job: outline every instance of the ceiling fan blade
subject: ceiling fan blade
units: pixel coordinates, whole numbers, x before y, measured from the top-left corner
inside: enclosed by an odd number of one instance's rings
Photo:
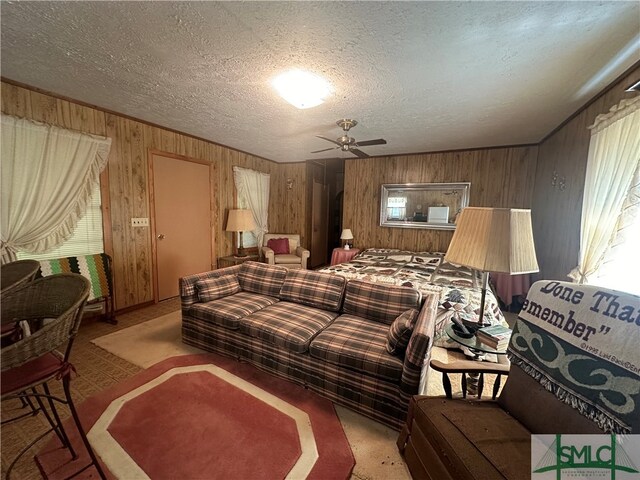
[[[336,149],[339,147],[331,147],[329,148],[315,151],[309,152],[312,153],[318,153],[327,151]]]
[[[323,139],[330,142],[335,144],[339,146],[341,146],[341,144],[335,140],[333,139],[328,138],[320,135],[316,135],[317,138]]]
[[[369,156],[369,155],[362,151],[358,149],[350,148],[349,151],[357,156],[361,158],[368,158]]]
[[[355,146],[365,146],[378,145],[387,144],[387,141],[383,139],[376,139],[374,140],[362,141],[356,142]]]

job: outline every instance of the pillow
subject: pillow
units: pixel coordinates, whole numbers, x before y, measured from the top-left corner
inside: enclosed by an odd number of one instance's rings
[[[388,325],[392,324],[397,317],[408,309],[419,308],[421,297],[420,292],[416,289],[403,286],[373,283],[361,280],[349,280],[347,284],[344,301],[342,309],[343,313],[351,314]]]
[[[267,247],[272,249],[274,252],[274,254],[290,254],[289,247],[289,240],[286,238],[279,238],[277,239],[269,239],[267,243]]]
[[[402,356],[407,347],[411,337],[416,321],[419,312],[414,309],[409,309],[398,316],[393,322],[389,328],[387,336],[387,343],[386,347],[388,352],[393,355]]]
[[[288,271],[281,289],[279,297],[280,299],[321,309],[339,312],[342,303],[344,291],[347,279],[339,275],[299,269],[294,269]]]
[[[291,238],[288,239],[289,245],[289,253],[294,254],[296,253],[296,250],[298,246],[298,240]]]
[[[198,295],[199,301],[203,303],[215,300],[240,292],[241,288],[236,275],[234,274],[230,274],[217,277],[200,280],[195,283],[195,287]]]
[[[265,295],[272,297],[278,297],[288,271],[287,268],[276,265],[270,265],[253,261],[247,261],[242,264],[238,274],[238,278],[242,291]]]

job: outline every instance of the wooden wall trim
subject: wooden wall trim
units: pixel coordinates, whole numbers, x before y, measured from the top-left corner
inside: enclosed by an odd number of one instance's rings
[[[232,235],[224,231],[225,212],[234,205],[233,165],[254,169],[271,174],[271,199],[269,207],[269,231],[300,233],[302,245],[310,243],[307,227],[310,221],[308,162],[278,163],[202,139],[140,121],[120,114],[52,95],[7,79],[2,79],[1,100],[4,113],[56,125],[62,127],[112,138],[112,147],[101,188],[105,188],[105,210],[108,214],[109,226],[105,230],[105,249],[111,249],[114,265],[116,307],[117,311],[153,302],[152,273],[153,264],[150,233],[130,228],[130,217],[150,217],[148,175],[148,149],[201,160],[210,164],[215,258],[233,253]],[[471,205],[532,208],[537,250],[541,266],[554,268],[575,255],[575,237],[579,235],[579,220],[588,138],[585,139],[582,125],[619,97],[619,92],[599,96],[583,113],[576,116],[539,146],[532,145],[371,157],[367,159],[349,159],[345,163],[343,224],[354,232],[356,247],[386,246],[419,250],[446,250],[451,233],[422,230],[411,231],[379,227],[379,184],[384,183],[471,181]],[[554,169],[560,167],[571,172],[568,196],[549,191],[547,178]],[[286,178],[294,179],[291,191],[286,186]],[[554,274],[545,270],[545,276]]]
[[[99,185],[101,196],[102,225],[103,227],[103,242],[104,252],[113,257],[113,245],[110,201],[109,178],[109,174],[108,161],[107,164],[100,175]]]
[[[162,156],[178,160],[185,161],[207,165],[210,165],[210,162],[203,159],[194,158],[182,155],[172,153],[150,148],[148,151],[148,158],[150,159],[152,155]]]
[[[611,107],[619,103],[621,99],[638,96],[637,93],[624,91],[632,82],[640,77],[640,61],[634,69],[602,92],[583,109],[571,117],[540,144],[533,200],[532,216],[534,236],[540,271],[534,278],[556,280],[569,280],[567,275],[577,264],[579,255],[582,206],[590,137],[589,127],[599,114],[607,113]],[[564,189],[551,185],[554,170],[560,176],[565,177]]]
[[[6,77],[0,76],[0,81],[58,99],[84,106],[107,114],[111,114],[140,123],[205,142],[210,143],[274,163],[278,165],[286,165],[305,164],[315,159],[308,159],[292,162],[278,162],[274,160],[211,140],[157,124],[135,117],[89,103],[78,100],[20,82],[10,79]],[[396,154],[391,156],[400,156],[422,155],[440,153],[460,152],[492,149],[525,147],[538,145],[538,143],[530,143],[528,144],[520,144],[496,146],[478,147],[474,147],[462,149],[426,151],[422,152],[412,152]],[[379,158],[388,157],[391,155],[373,155],[368,158]],[[344,160],[355,160],[358,158],[344,158]]]
[[[634,74],[636,70],[640,69],[640,61],[638,61],[593,98],[588,101],[580,108],[559,125],[555,128],[540,141],[539,144],[546,142],[550,138],[557,133],[575,118],[597,101],[614,87],[625,89],[632,85],[634,81],[630,81],[628,86],[623,84],[629,78],[636,78],[636,81],[640,79],[640,73]]]
[[[366,158],[387,158],[406,157],[442,154],[457,153],[481,151],[490,150],[512,148],[518,148],[537,147],[540,143],[529,143],[525,144],[501,145],[496,146],[480,147],[446,150],[439,150],[396,154],[390,155],[371,155]],[[343,159],[347,161],[359,160],[359,157],[351,157]]]
[[[232,253],[232,237],[224,231],[224,212],[234,204],[232,169],[234,165],[266,172],[271,175],[271,202],[269,212],[269,229],[273,231],[303,232],[306,215],[306,202],[300,200],[306,188],[303,175],[305,164],[280,164],[219,145],[83,105],[79,103],[51,96],[17,85],[4,82],[0,91],[3,113],[46,123],[82,132],[111,137],[112,144],[107,167],[102,175],[103,207],[105,249],[113,259],[115,308],[119,311],[128,307],[153,302],[152,268],[154,263],[152,255],[150,229],[133,229],[130,224],[130,217],[150,217],[148,175],[148,154],[150,150],[197,160],[209,165],[212,196],[212,216],[215,259]],[[295,178],[295,188],[286,190],[287,177]]]
[[[260,159],[278,164],[276,161],[252,153],[237,149],[233,147],[201,137],[200,137],[138,118],[129,115],[75,99],[36,87],[1,76],[0,81],[9,84],[39,93],[47,96],[66,101],[102,112],[106,114],[111,114],[156,128],[182,135],[200,141],[217,145],[243,153]]]

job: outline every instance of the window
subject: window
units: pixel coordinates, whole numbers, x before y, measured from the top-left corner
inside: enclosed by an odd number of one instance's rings
[[[247,232],[243,232],[243,247],[246,249],[252,248],[257,250],[258,242],[257,238],[254,233],[250,231],[245,231]],[[237,202],[238,208],[243,209],[249,209],[249,204],[248,200],[244,194],[244,192],[237,192]],[[239,237],[240,233],[239,232],[235,234],[236,236],[236,245],[239,245]]]
[[[640,272],[640,248],[638,248],[638,239],[640,239],[640,215],[636,215],[631,224],[626,227],[624,239],[621,239],[620,243],[610,254],[610,258],[597,273],[594,279],[591,283],[601,286],[640,295],[640,283],[638,280],[638,272]]]
[[[101,200],[101,196],[99,184],[94,184],[92,195],[88,204],[86,213],[79,221],[71,237],[61,245],[49,252],[41,254],[36,254],[24,252],[18,252],[16,257],[20,260],[25,259],[43,260],[73,256],[89,255],[104,252]]]
[[[389,197],[387,201],[387,218],[392,219],[404,219],[406,216],[406,209],[407,197]]]
[[[570,273],[570,277],[579,282],[640,294],[640,285],[636,278],[640,264],[640,252],[638,248],[638,239],[640,232],[640,131],[637,127],[640,122],[640,96],[629,99],[624,99],[608,113],[598,116],[592,126],[587,165],[582,213],[580,253],[578,266]]]

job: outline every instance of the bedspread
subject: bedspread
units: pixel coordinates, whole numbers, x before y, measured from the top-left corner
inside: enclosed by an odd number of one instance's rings
[[[481,272],[464,267],[452,264],[444,260],[444,253],[434,252],[415,252],[392,249],[370,248],[355,256],[352,261],[324,268],[319,271],[333,273],[351,279],[360,279],[372,282],[413,287],[423,293],[436,293],[439,297],[439,304],[434,341],[435,346],[455,348],[459,345],[450,340],[444,332],[444,327],[452,316],[457,315],[469,319],[477,318],[481,301]],[[493,292],[488,288],[486,297],[485,314],[485,322],[507,325]]]

